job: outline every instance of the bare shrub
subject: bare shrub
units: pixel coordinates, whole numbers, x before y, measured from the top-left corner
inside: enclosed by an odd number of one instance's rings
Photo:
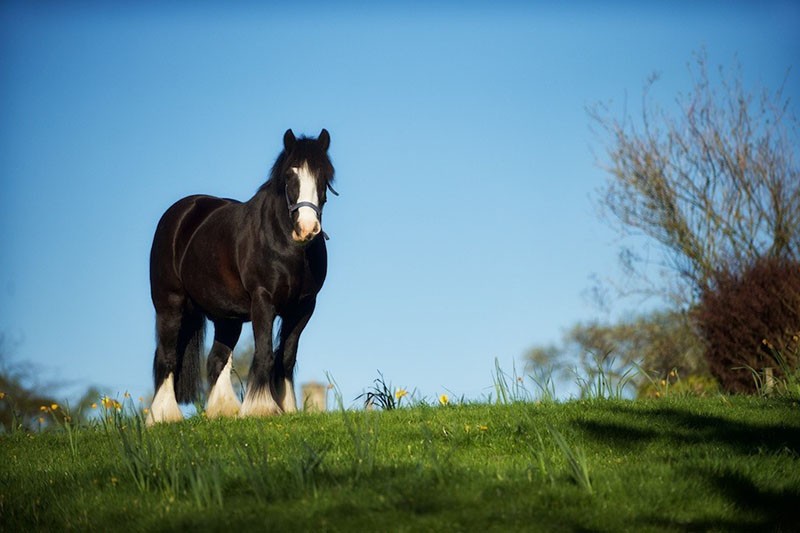
[[[620,255],[627,270],[645,282],[644,292],[662,295],[665,288],[678,303],[690,308],[720,270],[740,271],[737,265],[748,265],[760,257],[775,256],[800,260],[800,171],[797,154],[798,124],[792,103],[782,88],[747,90],[742,81],[741,68],[726,71],[720,67],[718,78],[710,75],[705,52],[700,52],[690,70],[693,82],[689,92],[677,95],[675,109],[663,110],[648,95],[657,78],[653,76],[646,86],[640,119],[636,120],[626,112],[619,118],[602,104],[590,110],[591,119],[606,149],[606,159],[599,164],[607,171],[608,180],[600,192],[599,205],[622,236],[643,236],[656,245],[661,257],[642,257],[632,248]],[[658,274],[665,275],[666,288]],[[657,267],[655,276],[648,269]]]

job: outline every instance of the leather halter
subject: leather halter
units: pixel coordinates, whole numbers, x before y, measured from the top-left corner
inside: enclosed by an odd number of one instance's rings
[[[310,208],[315,212],[321,225],[322,213],[321,208],[311,202],[303,201],[295,203],[291,203],[288,192],[288,183],[285,189],[285,193],[288,209],[290,216],[302,207],[306,207]],[[330,183],[325,183],[330,192],[336,196],[340,196],[338,192],[334,190]],[[323,231],[322,232],[325,240],[329,240],[329,236]]]

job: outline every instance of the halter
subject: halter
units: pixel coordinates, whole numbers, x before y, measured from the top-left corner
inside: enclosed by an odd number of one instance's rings
[[[285,195],[290,216],[302,207],[306,207],[310,208],[315,212],[321,225],[322,213],[321,208],[311,202],[305,201],[295,203],[291,203],[288,193],[288,183],[285,188]],[[325,183],[330,192],[336,196],[340,196],[338,192],[334,190],[330,183]],[[329,240],[329,236],[323,231],[322,232],[325,240]]]

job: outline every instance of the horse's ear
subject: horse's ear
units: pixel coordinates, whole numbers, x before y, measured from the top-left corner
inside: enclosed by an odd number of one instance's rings
[[[318,138],[318,140],[322,146],[324,151],[327,151],[330,145],[330,136],[327,130],[323,128]]]
[[[287,129],[284,135],[283,140],[284,148],[287,153],[291,151],[294,146],[296,139],[294,134],[291,129]]]

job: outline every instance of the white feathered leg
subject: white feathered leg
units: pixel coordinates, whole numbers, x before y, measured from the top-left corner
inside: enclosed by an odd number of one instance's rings
[[[208,418],[229,417],[235,417],[239,412],[241,408],[241,404],[234,391],[231,380],[232,360],[232,353],[211,389],[209,395],[206,410],[206,415]]]
[[[154,397],[146,422],[148,426],[163,422],[175,422],[183,420],[183,415],[177,403],[174,388],[174,381],[173,374],[169,373],[160,386]]]
[[[248,389],[239,413],[239,417],[263,417],[277,415],[281,413],[281,409],[273,397],[269,386],[266,386],[262,389],[256,390],[248,384]]]
[[[297,412],[297,406],[293,382],[288,379],[284,379],[284,393],[281,403],[284,412],[290,413]]]

